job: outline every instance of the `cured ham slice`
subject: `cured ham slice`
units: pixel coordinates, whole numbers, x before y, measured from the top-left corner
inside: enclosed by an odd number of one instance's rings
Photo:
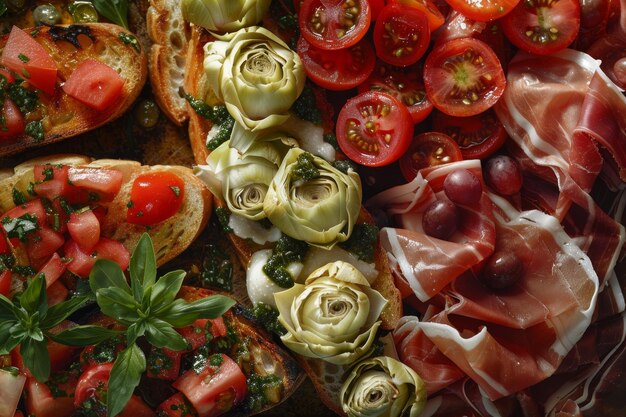
[[[448,174],[457,169],[467,169],[482,178],[480,160],[471,160],[452,163],[421,170],[412,182],[392,188],[377,195],[368,201],[367,205],[382,208],[393,217],[399,228],[383,228],[380,233],[380,240],[390,259],[390,265],[400,277],[406,281],[420,301],[425,301],[437,294],[452,281],[468,270],[478,265],[493,252],[495,237],[495,228],[490,200],[485,192],[476,207],[460,207],[460,225],[454,236],[449,240],[442,240],[429,236],[422,231],[422,213],[434,200],[447,198],[443,190],[443,182]]]
[[[553,374],[571,349],[578,341],[591,323],[599,287],[598,278],[589,259],[566,233],[556,218],[535,210],[518,212],[501,198],[492,197],[497,204],[497,250],[513,251],[524,260],[524,274],[514,288],[496,292],[476,288],[482,285],[470,272],[459,278],[443,291],[450,301],[444,310],[425,320],[404,319],[402,325],[393,333],[400,358],[410,365],[419,361],[421,376],[430,375],[429,358],[434,358],[433,368],[438,369],[445,363],[448,375],[453,375],[451,365],[442,360],[441,354],[476,383],[491,400],[502,398],[541,382]],[[417,357],[416,351],[424,351],[428,345],[423,338],[428,339],[437,350],[429,349],[429,355]],[[433,380],[426,376],[425,381],[429,390],[441,387],[428,387]]]

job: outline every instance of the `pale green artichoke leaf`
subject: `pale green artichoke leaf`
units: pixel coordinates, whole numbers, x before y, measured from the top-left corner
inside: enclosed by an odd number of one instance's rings
[[[272,0],[181,0],[181,7],[183,16],[186,20],[210,31],[225,32],[230,32],[238,30],[245,27],[258,24],[269,9]]]

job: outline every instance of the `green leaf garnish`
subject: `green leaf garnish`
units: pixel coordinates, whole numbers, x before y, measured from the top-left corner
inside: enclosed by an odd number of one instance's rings
[[[131,397],[135,388],[139,385],[142,373],[146,370],[146,359],[144,353],[134,342],[119,354],[112,368],[108,384],[107,407],[107,416],[111,417],[115,416],[121,412]]]
[[[43,381],[47,380],[50,374],[50,359],[47,347],[47,342],[45,339],[39,340],[35,340],[31,338],[25,338],[20,345],[20,353],[23,359],[24,364],[38,381]]]
[[[51,334],[50,338],[56,342],[66,345],[73,346],[84,346],[97,344],[109,339],[116,337],[122,332],[95,325],[85,325],[70,328],[62,331],[56,334]]]
[[[128,11],[128,0],[93,0],[94,5],[99,14],[100,14],[109,20],[127,29],[128,29],[128,23],[127,19]]]

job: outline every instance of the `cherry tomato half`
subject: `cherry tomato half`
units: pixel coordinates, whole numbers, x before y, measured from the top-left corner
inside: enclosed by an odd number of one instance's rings
[[[436,108],[447,114],[455,116],[469,116],[479,114],[494,105],[503,93],[506,85],[506,79],[500,63],[494,51],[485,43],[473,38],[459,38],[447,42],[436,47],[427,57],[424,68],[424,82],[429,99]]]
[[[427,132],[418,135],[414,138],[405,154],[400,158],[399,163],[402,173],[407,181],[413,181],[420,169],[428,167],[453,162],[459,161],[463,159],[461,151],[459,147],[455,141],[447,135],[439,132]]]
[[[345,48],[356,44],[367,32],[371,19],[371,12],[368,0],[304,0],[301,5],[299,13],[299,25],[302,36],[315,46],[322,49],[333,50]]]
[[[397,3],[402,4],[419,10],[426,14],[429,26],[431,32],[437,29],[445,23],[445,17],[437,7],[431,0],[390,0],[390,4]]]
[[[510,14],[503,19],[503,30],[508,39],[516,46],[528,52],[538,54],[551,54],[565,48],[572,43],[578,34],[580,26],[580,8],[578,0],[541,0],[537,2],[529,2],[521,1]]]
[[[377,56],[382,60],[390,64],[398,66],[407,66],[415,63],[423,56],[430,42],[430,32],[426,14],[420,10],[400,4],[390,4],[383,8],[376,22],[374,30],[374,42]]]
[[[491,155],[503,145],[507,137],[506,130],[493,111],[490,109],[478,115],[466,117],[458,117],[450,116],[440,112],[436,112],[433,116],[433,129],[437,131],[442,132],[451,137],[459,146],[464,159],[482,159]]]
[[[158,171],[139,175],[134,181],[131,189],[129,206],[126,221],[129,223],[147,226],[153,225],[167,219],[176,213],[180,208],[184,199],[184,182],[180,177],[173,173],[166,171]]]
[[[392,95],[404,103],[407,107],[412,117],[414,124],[421,122],[430,114],[433,108],[432,103],[428,100],[424,86],[421,77],[421,72],[412,67],[405,70],[390,66],[382,65],[375,69],[371,76],[357,87],[360,93],[370,90],[383,92]]]
[[[348,100],[339,113],[336,128],[336,134],[339,146],[346,156],[358,164],[370,166],[380,166],[387,165],[397,160],[408,148],[413,132],[413,124],[411,116],[406,107],[397,99],[391,95],[375,91],[369,91],[358,95]]]
[[[369,42],[362,41],[353,46],[345,49],[330,51],[318,48],[309,43],[304,37],[300,37],[297,44],[297,51],[303,63],[306,74],[313,82],[322,87],[331,90],[346,90],[351,89],[362,83],[372,72],[375,66],[375,54]]]
[[[517,5],[520,0],[486,0],[482,1],[468,0],[446,0],[450,5],[454,9],[471,19],[484,22],[493,20],[504,16],[512,10]]]

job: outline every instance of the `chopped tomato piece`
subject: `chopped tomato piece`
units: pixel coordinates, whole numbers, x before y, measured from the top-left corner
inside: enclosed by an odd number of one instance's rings
[[[47,227],[41,227],[31,238],[30,236],[27,246],[27,253],[30,260],[40,260],[49,258],[54,253],[64,245],[65,241],[63,235]]]
[[[350,5],[348,1],[326,0],[304,0],[299,11],[299,25],[302,36],[310,43],[319,48],[327,50],[334,50],[347,48],[355,44],[365,36],[370,25],[371,13],[368,0],[352,0]]]
[[[116,262],[123,270],[127,270],[130,260],[130,254],[123,244],[115,240],[107,238],[101,237],[91,253],[83,251],[80,247],[77,242],[71,239],[66,242],[64,248],[65,257],[71,260],[67,263],[67,269],[82,278],[87,278],[94,264],[97,259],[108,259]]]
[[[35,165],[34,170],[35,184],[34,189],[37,194],[38,195],[52,200],[60,196],[67,196],[71,188],[68,177],[69,166],[61,166],[47,164],[43,165]]]
[[[107,259],[115,261],[124,271],[128,268],[130,261],[130,253],[123,244],[116,240],[108,238],[102,237],[93,249],[97,259]]]
[[[67,269],[76,275],[82,278],[87,278],[97,258],[90,253],[86,253],[81,250],[79,246],[74,240],[70,239],[64,244],[64,252],[65,256],[69,261],[67,264]]]
[[[103,63],[97,60],[89,58],[84,61],[72,72],[63,86],[65,93],[92,108],[100,111],[104,110],[116,102],[123,92],[124,80],[115,70]]]
[[[147,358],[147,375],[152,378],[173,381],[179,376],[181,363],[182,351],[176,351],[166,348],[160,348],[152,346]]]
[[[10,269],[6,269],[0,273],[0,294],[3,295],[8,298],[10,296],[10,292],[12,283],[12,273]]]
[[[69,294],[69,290],[59,281],[56,281],[46,289],[48,305],[51,306],[58,304],[64,301],[68,298]]]
[[[247,393],[246,377],[236,363],[230,358],[223,354],[215,354],[208,358],[202,370],[198,373],[192,369],[188,370],[174,382],[173,387],[183,393],[197,411],[199,417],[213,417],[226,413],[235,405],[241,402]]]
[[[71,213],[67,226],[70,236],[80,247],[83,251],[88,253],[92,251],[100,238],[100,222],[92,210],[86,210],[84,211]]]
[[[459,161],[463,159],[461,151],[459,147],[455,141],[447,135],[437,132],[427,132],[419,135],[414,138],[406,153],[400,159],[400,167],[404,177],[408,181],[413,181],[420,169],[428,167],[453,162]]]
[[[56,282],[59,277],[65,272],[66,268],[66,264],[59,255],[59,254],[55,252],[39,271],[38,273],[43,273],[46,281],[46,286],[49,288],[52,284]]]
[[[87,201],[76,201],[70,199],[71,202],[86,202],[95,200],[102,201],[111,201],[120,190],[123,180],[123,173],[117,170],[85,167],[70,167],[68,173],[69,181],[75,186],[85,191],[95,193],[97,195],[89,195]]]
[[[395,66],[407,66],[416,63],[424,54],[430,42],[430,30],[426,13],[420,10],[400,4],[388,4],[381,12],[374,29],[374,42],[377,56],[383,61]]]
[[[3,77],[6,81],[6,83],[12,83],[16,80],[15,79],[11,73],[5,69],[1,68],[0,69],[0,79],[1,81]]]
[[[226,335],[226,327],[222,316],[215,319],[199,319],[190,325],[177,329],[177,330],[185,339],[189,343],[191,351],[195,350],[201,346],[204,345],[213,338],[221,337]]]
[[[3,102],[0,115],[4,118],[0,122],[0,139],[13,139],[24,132],[25,128],[25,120],[18,107],[13,101],[6,97]]]
[[[17,406],[21,396],[24,385],[26,381],[26,377],[20,373],[15,374],[4,369],[0,369],[0,416],[5,417],[12,417],[16,411]]]
[[[157,411],[157,415],[161,417],[191,417],[196,415],[195,411],[191,405],[186,399],[183,394],[179,392],[173,395],[166,400],[158,406]]]
[[[91,366],[106,363],[112,363],[115,359],[118,353],[122,351],[126,346],[118,340],[114,339],[110,339],[95,345],[90,345],[86,347],[81,351],[80,358],[81,369],[84,371]]]
[[[17,219],[25,214],[29,214],[33,216],[37,219],[39,226],[43,225],[45,217],[45,210],[42,203],[40,199],[36,199],[26,202],[25,204],[19,205],[6,212],[2,217],[3,220],[7,218],[12,219]]]
[[[369,166],[381,166],[390,164],[398,159],[405,152],[409,145],[413,134],[413,123],[411,115],[404,104],[391,95],[375,91],[368,91],[348,100],[339,113],[336,129],[336,134],[338,143],[345,155],[356,163]]]
[[[61,344],[54,341],[48,340],[48,351],[50,355],[51,369],[54,372],[63,372],[70,363],[71,363],[77,352],[81,348]],[[76,323],[68,320],[65,320],[50,330],[51,334],[56,334],[68,329],[76,326]]]
[[[0,60],[2,64],[22,77],[32,85],[50,95],[54,94],[57,72],[57,68],[55,62],[45,48],[26,32],[16,26],[13,26],[6,44],[3,50]]]
[[[71,394],[73,393],[71,385],[76,384],[76,378],[71,378],[57,390],[55,388],[55,395],[53,395],[49,386],[45,383],[40,383],[31,377],[27,379],[26,387],[26,396],[25,407],[29,415],[40,417],[69,417],[73,415],[75,410]]]
[[[129,223],[150,226],[161,222],[171,217],[178,212],[184,200],[184,193],[185,183],[179,176],[171,172],[165,171],[151,172],[139,175],[134,181],[131,189],[129,207],[127,212],[126,221]]]

